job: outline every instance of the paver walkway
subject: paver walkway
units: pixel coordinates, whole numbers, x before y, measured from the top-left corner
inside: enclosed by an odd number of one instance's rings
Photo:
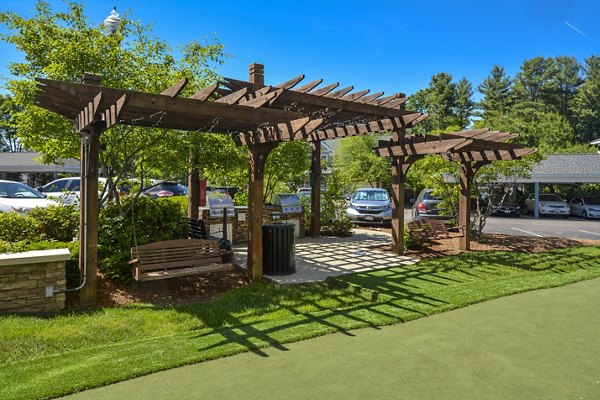
[[[145,399],[266,399],[436,399],[440,400],[575,399],[600,399],[600,278],[564,287],[530,292],[499,299],[403,324],[376,329],[370,328],[322,337],[288,345],[283,349],[267,348],[265,357],[249,353],[162,372],[75,395],[73,399]]]
[[[330,276],[335,276],[384,268],[396,265],[409,265],[419,261],[409,257],[395,255],[390,252],[376,250],[372,248],[391,244],[391,234],[361,229],[355,229],[353,236],[344,238],[334,237],[324,237],[316,239],[311,238],[295,239],[296,274],[277,276],[264,275],[265,280],[281,286],[287,286],[297,284],[324,282]],[[244,244],[234,246],[235,261],[237,265],[245,267],[247,260],[247,248]]]

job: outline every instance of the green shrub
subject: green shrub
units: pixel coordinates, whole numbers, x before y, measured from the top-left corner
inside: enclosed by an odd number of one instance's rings
[[[39,222],[39,231],[49,239],[61,242],[71,242],[73,238],[78,237],[79,225],[79,210],[73,205],[54,205],[44,208],[37,208],[31,211],[28,215],[34,218]]]
[[[151,200],[146,197],[127,196],[122,198],[121,205],[109,204],[101,210],[99,221],[99,261],[100,267],[107,277],[117,280],[127,281],[131,279],[131,270],[127,262],[130,258],[130,249],[135,246],[165,240],[187,238],[188,223],[182,211],[180,203],[171,201],[167,199],[159,199]]]
[[[324,179],[326,186],[321,192],[321,233],[326,235],[343,236],[350,236],[352,232],[352,221],[348,218],[346,213],[347,203],[343,198],[344,192],[344,186],[338,171],[334,171]]]
[[[0,239],[9,242],[18,242],[23,241],[28,243],[38,240],[44,240],[45,236],[40,233],[39,227],[40,223],[32,217],[27,215],[25,216],[15,213],[0,213]]]

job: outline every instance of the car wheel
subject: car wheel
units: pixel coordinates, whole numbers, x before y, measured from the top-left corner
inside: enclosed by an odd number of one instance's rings
[[[586,210],[583,210],[581,214],[581,216],[583,219],[587,219],[587,214]]]

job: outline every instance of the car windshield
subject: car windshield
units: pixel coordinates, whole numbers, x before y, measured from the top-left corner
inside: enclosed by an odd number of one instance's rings
[[[357,191],[353,196],[353,200],[379,201],[388,201],[389,199],[388,193],[384,191]]]
[[[588,205],[600,205],[600,197],[584,197],[583,199],[585,204]]]
[[[32,188],[24,184],[16,182],[0,182],[0,198],[44,198],[44,195]]]
[[[558,196],[553,194],[542,194],[539,196],[539,200],[542,201],[555,201],[560,202],[564,201]]]

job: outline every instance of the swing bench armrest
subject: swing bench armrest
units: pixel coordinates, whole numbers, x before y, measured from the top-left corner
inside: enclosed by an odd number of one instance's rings
[[[137,259],[130,260],[129,259],[128,264],[134,264],[139,262],[139,259],[135,258]]]

